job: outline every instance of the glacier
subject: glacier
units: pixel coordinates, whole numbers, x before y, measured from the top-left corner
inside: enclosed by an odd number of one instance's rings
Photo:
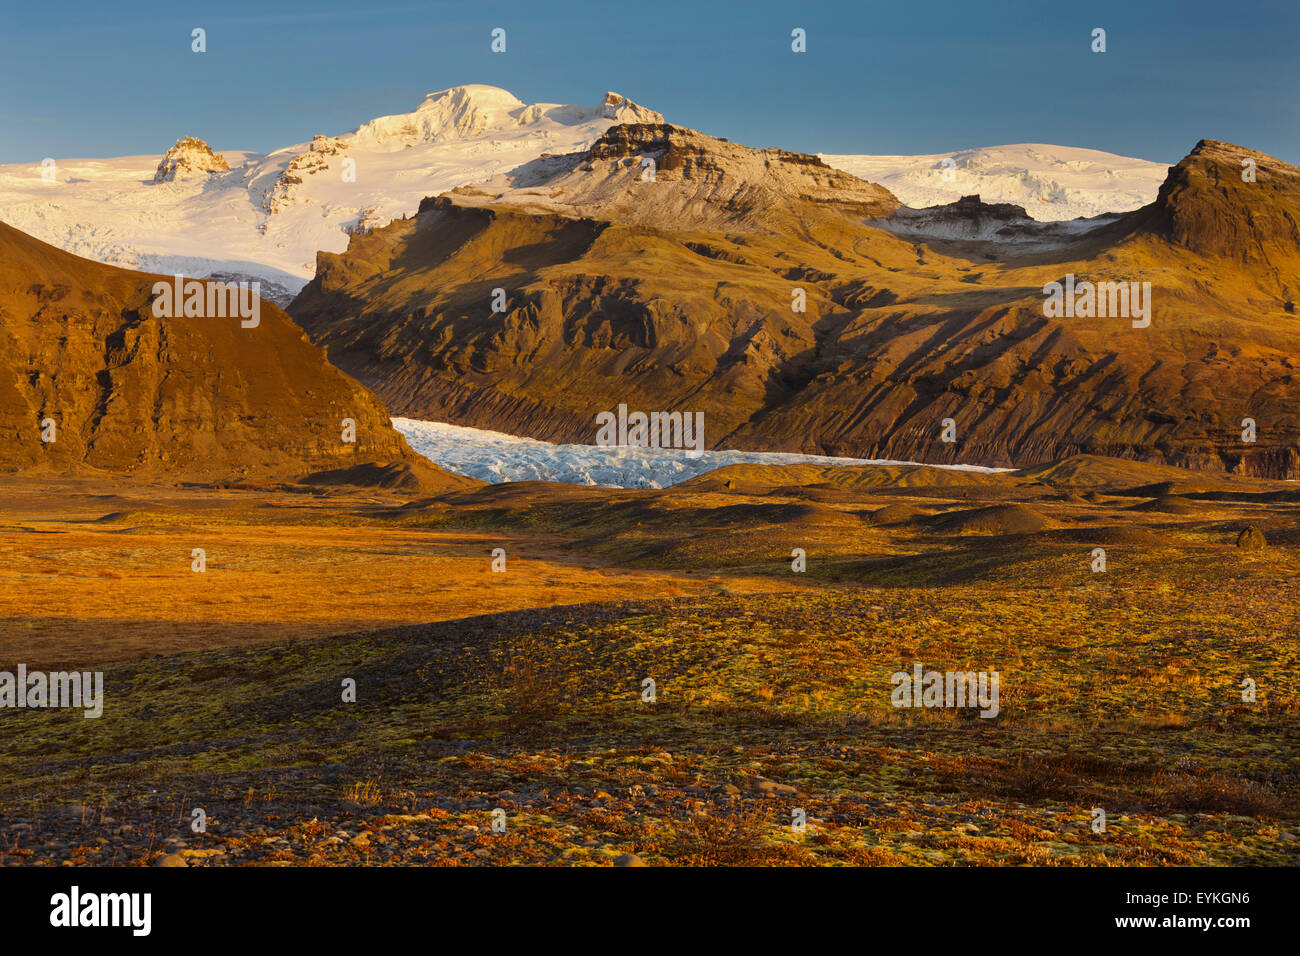
[[[656,489],[670,486],[725,465],[739,464],[890,465],[922,465],[918,462],[846,458],[788,453],[720,450],[697,453],[680,450],[553,443],[465,426],[396,417],[391,421],[416,452],[447,471],[493,483],[543,481],[616,488]],[[1013,469],[958,464],[928,466],[951,470],[996,473]]]
[[[884,186],[908,206],[920,208],[951,203],[966,195],[978,194],[985,203],[1008,203],[1024,207],[1030,218],[1045,222],[1058,222],[1132,211],[1155,200],[1171,164],[1121,156],[1094,149],[1033,143],[963,149],[944,154],[916,155],[854,155],[818,154],[828,165]]]

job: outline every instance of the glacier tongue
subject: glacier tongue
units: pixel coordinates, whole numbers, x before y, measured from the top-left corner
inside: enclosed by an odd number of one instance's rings
[[[684,451],[642,448],[606,448],[590,445],[556,444],[463,426],[393,417],[393,426],[404,435],[415,451],[448,471],[493,483],[535,480],[619,488],[663,488],[728,464],[900,465],[921,463],[886,460],[857,459],[797,454],[724,450],[704,452],[693,458]],[[968,465],[940,465],[932,467],[989,473],[1012,470]]]

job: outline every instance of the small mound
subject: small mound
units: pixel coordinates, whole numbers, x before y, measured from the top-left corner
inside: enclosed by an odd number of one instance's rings
[[[1173,495],[1165,495],[1156,497],[1149,501],[1132,506],[1130,510],[1145,512],[1152,512],[1181,515],[1194,514],[1201,510],[1200,506],[1188,499]]]
[[[1164,485],[1170,486],[1163,493],[1171,493],[1174,481],[1190,477],[1186,471],[1168,465],[1094,455],[1080,454],[1049,464],[1027,468],[1017,472],[1019,477],[1036,479],[1061,489],[1069,488],[1078,491],[1128,488],[1132,490],[1112,493],[1131,495],[1135,497],[1154,497],[1157,493],[1137,494],[1138,486],[1149,489]]]
[[[394,462],[385,464],[370,463],[312,473],[299,478],[299,484],[314,486],[358,487],[406,491],[439,492],[471,489],[482,485],[480,481],[447,472],[433,464],[421,462]]]
[[[812,486],[800,486],[784,485],[773,489],[766,494],[770,497],[783,497],[800,498],[809,501],[836,504],[852,500],[854,496],[827,485],[823,484]]]
[[[957,511],[938,516],[936,526],[944,532],[960,534],[1017,534],[1041,531],[1047,526],[1046,516],[1021,504],[1004,504],[980,508]]]
[[[821,504],[765,504],[740,504],[705,510],[700,513],[702,518],[710,524],[718,524],[726,526],[764,524],[793,525],[799,526],[832,524],[836,525],[857,524],[858,518]]]
[[[1231,484],[1230,480],[1197,477],[1161,482],[1126,488],[1112,492],[1115,496],[1138,498],[1155,498],[1172,497],[1188,499],[1194,496],[1198,498],[1209,496],[1228,494],[1243,494],[1243,488]]]
[[[1169,543],[1167,538],[1146,528],[1132,526],[1120,525],[1083,529],[1070,529],[1052,533],[1053,539],[1086,545],[1110,547],[1127,545],[1145,547],[1161,547]]]
[[[874,526],[884,526],[901,524],[913,521],[925,514],[920,509],[906,504],[896,503],[886,506],[872,513],[869,519],[869,523]]]
[[[726,493],[750,496],[756,496],[774,493],[773,484],[752,477],[741,470],[745,467],[733,465],[718,468],[670,486],[665,490],[671,494],[689,495],[707,493]]]
[[[485,484],[477,483],[472,487],[446,498],[456,504],[494,505],[521,508],[531,508],[543,503],[558,503],[568,505],[593,502],[620,500],[632,500],[641,496],[635,491],[627,491],[564,483],[531,480]]]
[[[1130,497],[1161,498],[1174,495],[1176,487],[1174,481],[1162,481],[1118,491],[1115,494]]]

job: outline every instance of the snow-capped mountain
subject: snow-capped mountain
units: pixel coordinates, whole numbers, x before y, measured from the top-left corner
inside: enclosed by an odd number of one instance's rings
[[[186,136],[160,161],[159,156],[58,160],[54,163],[0,165],[0,219],[42,240],[87,258],[130,268],[198,276],[253,276],[279,287],[282,299],[292,295],[314,274],[317,251],[343,252],[351,232],[374,227],[415,212],[422,198],[505,172],[548,152],[572,152],[586,147],[612,125],[628,122],[662,122],[662,116],[612,92],[594,107],[523,103],[505,90],[474,84],[429,94],[413,112],[374,119],[338,137],[324,135],[269,154],[220,150],[210,162],[208,144]]]
[[[1039,144],[1016,144],[921,156],[820,155],[827,164],[884,186],[907,205],[917,208],[946,204],[975,193],[986,203],[1007,203],[1023,206],[1032,218],[1046,222],[1130,211],[1152,202],[1168,172],[1169,164],[1125,157],[1090,149]]]
[[[487,430],[404,418],[392,418],[393,426],[406,437],[412,449],[446,471],[494,483],[537,480],[583,485],[624,488],[664,488],[725,465],[740,464],[888,465],[917,464],[912,462],[844,458],[786,453],[708,450],[695,456],[679,450],[552,443]],[[968,465],[937,465],[943,469],[989,473],[1011,470]]]
[[[459,87],[428,95],[414,112],[376,118],[351,133],[351,141],[359,147],[397,149],[423,144],[479,139],[485,136],[521,131],[534,140],[556,135],[556,128],[593,126],[601,131],[618,123],[663,122],[662,114],[639,106],[616,93],[609,92],[596,108],[547,104],[525,105],[506,90],[484,85]]]
[[[422,199],[506,173],[541,156],[584,150],[610,127],[620,123],[662,123],[663,116],[610,92],[595,107],[524,103],[502,88],[473,84],[431,93],[412,112],[376,118],[341,136],[325,135],[266,154],[236,150],[212,151],[204,140],[184,136],[166,154],[0,165],[0,220],[79,256],[129,268],[202,277],[261,279],[263,294],[285,303],[315,272],[317,251],[344,252],[350,235],[414,213]],[[969,150],[946,156],[824,156],[829,164],[886,187],[911,206],[933,205],[978,192],[986,201],[1022,204],[1037,219],[1063,219],[1129,210],[1152,200],[1166,171],[1165,165],[1083,149],[1025,144]]]

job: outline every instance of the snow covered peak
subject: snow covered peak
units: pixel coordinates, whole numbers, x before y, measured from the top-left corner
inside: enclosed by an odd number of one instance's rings
[[[154,183],[167,182],[207,174],[214,171],[228,171],[230,167],[224,157],[214,153],[209,145],[201,139],[190,137],[182,137],[164,155],[155,172]]]
[[[526,105],[506,89],[484,84],[467,84],[427,94],[417,110],[440,108],[441,104],[449,103],[460,109],[478,108],[487,109],[497,108],[510,110]]]
[[[447,132],[463,137],[473,136],[490,128],[515,126],[514,114],[526,105],[507,90],[485,85],[466,85],[428,94],[416,109],[415,113],[433,121]]]
[[[449,141],[474,137],[493,127],[504,128],[515,125],[510,114],[524,107],[523,103],[507,91],[486,85],[467,85],[428,94],[413,112],[379,117],[359,127],[350,138],[359,145],[377,146],[387,144],[408,145]]]
[[[600,104],[592,108],[545,103],[528,105],[504,89],[486,85],[465,85],[428,94],[413,112],[376,118],[358,128],[350,137],[355,144],[363,146],[408,146],[417,144],[444,143],[496,134],[517,135],[535,128],[542,130],[581,125],[600,120],[619,122],[663,122],[663,117],[654,111],[643,108],[617,93],[607,93]]]

